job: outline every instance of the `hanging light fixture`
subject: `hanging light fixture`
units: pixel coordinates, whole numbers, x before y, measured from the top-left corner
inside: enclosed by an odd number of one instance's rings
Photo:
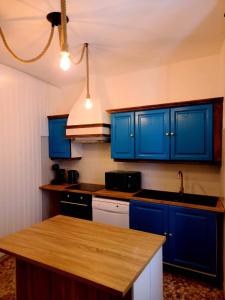
[[[91,109],[93,107],[93,103],[91,99],[89,88],[89,58],[88,47],[88,43],[85,43],[86,53],[86,98],[84,104],[85,108],[87,109]]]
[[[22,63],[32,63],[38,60],[46,53],[50,46],[53,38],[55,25],[58,29],[60,48],[60,67],[63,71],[67,71],[71,66],[71,55],[69,52],[69,48],[67,40],[67,23],[70,21],[66,14],[66,0],[61,0],[61,12],[51,12],[46,16],[47,20],[51,23],[51,29],[49,37],[47,42],[45,46],[41,52],[33,58],[27,59],[22,58],[15,54],[15,53],[10,47],[6,40],[5,36],[1,27],[0,28],[0,36],[3,40],[3,44],[13,57]],[[73,64],[79,64],[83,60],[85,49],[86,51],[86,98],[84,104],[85,109],[90,109],[94,106],[90,96],[89,85],[89,56],[88,43],[84,43],[79,60],[76,62],[73,61]]]
[[[51,29],[49,37],[47,42],[41,53],[34,57],[30,59],[24,59],[15,54],[12,50],[7,42],[4,34],[1,27],[0,28],[0,35],[6,48],[14,58],[23,63],[31,63],[35,62],[41,58],[47,51],[51,44],[53,38],[54,32],[54,26],[58,26],[59,35],[60,47],[60,68],[65,71],[69,69],[71,65],[71,61],[70,56],[69,49],[67,41],[67,24],[69,20],[69,19],[66,15],[66,4],[65,0],[61,0],[61,12],[52,12],[48,14],[46,18],[51,24]]]
[[[61,29],[59,29],[60,39],[60,46],[61,50],[60,55],[61,55],[60,62],[60,66],[62,70],[66,71],[70,68],[71,64],[69,49],[67,39],[67,23],[66,8],[66,4],[65,0],[61,0]]]

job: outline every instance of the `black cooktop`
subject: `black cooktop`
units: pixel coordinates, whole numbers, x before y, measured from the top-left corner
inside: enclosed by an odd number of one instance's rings
[[[67,187],[66,189],[76,190],[80,190],[94,192],[98,190],[102,189],[106,186],[98,184],[83,183],[79,183],[79,184],[72,185]]]

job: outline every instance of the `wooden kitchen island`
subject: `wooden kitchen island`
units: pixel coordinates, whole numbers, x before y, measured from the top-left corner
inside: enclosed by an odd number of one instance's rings
[[[121,299],[132,300],[163,300],[162,285],[162,247],[166,237],[123,228],[59,215],[24,230],[0,239],[0,251],[16,257],[16,276],[17,300],[117,300]]]

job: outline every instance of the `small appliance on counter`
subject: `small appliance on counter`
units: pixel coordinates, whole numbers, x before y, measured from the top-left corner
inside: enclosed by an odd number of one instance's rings
[[[126,192],[135,192],[141,189],[141,172],[135,171],[127,171],[118,170],[114,171],[110,171],[105,173],[105,188],[111,190],[116,190]]]
[[[59,165],[57,164],[53,164],[52,166],[52,170],[53,170],[55,174],[55,178],[51,181],[51,184],[55,185],[59,185],[66,182],[65,171],[65,169],[60,169]]]
[[[78,183],[79,173],[77,170],[68,170],[67,175],[68,175],[67,178],[67,182],[70,184],[74,184]]]

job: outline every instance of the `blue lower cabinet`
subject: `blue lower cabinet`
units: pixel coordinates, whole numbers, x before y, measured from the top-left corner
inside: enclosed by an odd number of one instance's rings
[[[166,205],[146,203],[146,202],[132,200],[130,203],[130,228],[147,232],[163,235],[167,235],[169,229],[168,218],[168,206]],[[168,247],[168,243],[166,242],[163,247],[163,255],[164,261],[169,259]]]
[[[140,201],[132,200],[130,204],[130,228],[152,233],[164,235],[168,238],[163,247],[163,261],[175,265],[211,274],[217,274],[217,214],[215,213],[202,210],[159,204],[149,203]]]
[[[67,118],[56,118],[54,119],[50,119],[48,120],[49,130],[49,157],[53,159],[62,158],[71,158],[71,142],[70,140],[65,138],[67,121]]]
[[[134,112],[128,112],[124,113],[116,113],[111,115],[111,157],[115,159],[134,159],[134,139],[135,135],[134,130]]]
[[[216,240],[217,228],[216,223],[216,214],[210,212],[194,209],[184,208],[173,206],[171,206],[169,210],[170,229],[170,233],[172,236],[170,239],[171,263],[187,267],[209,273],[216,273],[216,256],[217,258]]]

